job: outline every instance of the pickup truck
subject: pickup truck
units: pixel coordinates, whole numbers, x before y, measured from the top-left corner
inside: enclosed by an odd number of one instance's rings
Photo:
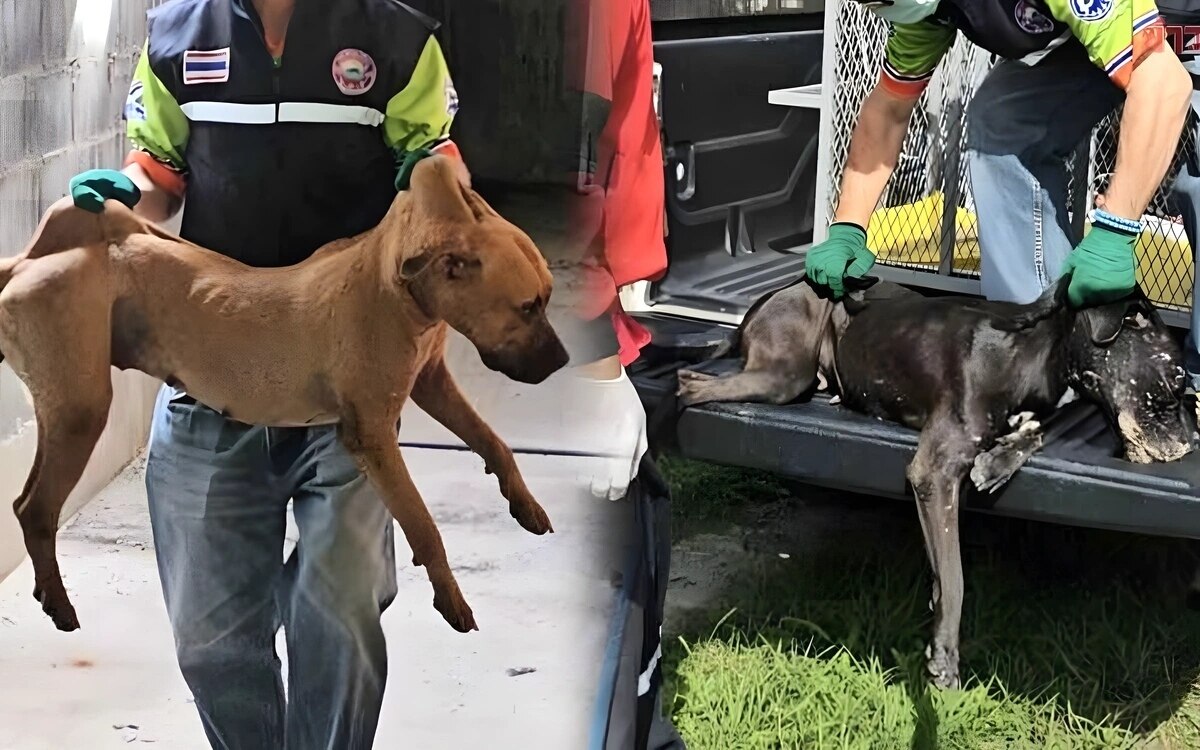
[[[649,411],[676,385],[675,371],[702,358],[727,336],[756,298],[793,280],[803,271],[805,251],[813,242],[821,144],[819,111],[770,103],[772,93],[821,83],[823,65],[838,58],[824,49],[823,8],[806,0],[709,1],[705,0],[651,0],[665,158],[669,269],[664,277],[624,292],[625,307],[652,332],[653,342],[629,371]],[[1136,466],[1118,457],[1118,441],[1100,411],[1080,401],[1066,405],[1048,422],[1045,446],[998,494],[963,498],[967,509],[1065,524],[1200,539],[1200,452],[1168,465]],[[907,499],[905,468],[917,448],[917,432],[849,412],[819,393],[807,401],[784,406],[752,404],[708,405],[684,410],[677,424],[677,449],[684,457],[774,472],[810,483],[852,492]],[[944,260],[933,268],[891,267],[882,258],[874,273],[931,293],[978,293],[977,274]],[[1163,315],[1184,336],[1186,307],[1176,302]],[[958,197],[947,196],[952,222]]]

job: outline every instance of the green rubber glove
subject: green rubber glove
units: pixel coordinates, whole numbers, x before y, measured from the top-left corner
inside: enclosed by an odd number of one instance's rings
[[[141,198],[141,192],[129,177],[119,171],[108,169],[92,169],[79,174],[70,180],[70,192],[75,206],[93,213],[101,213],[105,200],[112,199],[117,200],[132,209]]]
[[[1063,273],[1071,273],[1068,290],[1068,301],[1075,309],[1101,305],[1121,299],[1133,292],[1136,287],[1135,270],[1136,266],[1135,251],[1137,235],[1094,224],[1084,239],[1068,257]]]
[[[855,224],[844,222],[831,224],[826,240],[810,248],[806,257],[806,274],[813,282],[828,287],[832,292],[834,299],[840,299],[845,294],[844,281],[845,276],[861,278],[867,274],[875,262],[875,255],[866,247],[867,233],[863,228]]]
[[[400,158],[395,185],[397,192],[405,191],[409,189],[412,174],[418,162],[432,155],[432,151],[427,148],[420,148],[414,151],[407,152]]]

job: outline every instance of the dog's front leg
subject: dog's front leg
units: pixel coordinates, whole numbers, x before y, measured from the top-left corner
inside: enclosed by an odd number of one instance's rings
[[[546,513],[534,498],[525,483],[510,449],[481,418],[462,394],[443,360],[439,358],[427,364],[415,381],[411,394],[412,400],[431,416],[465,442],[470,449],[484,459],[487,471],[497,476],[502,494],[509,501],[511,514],[521,526],[532,533],[541,535],[553,531]]]
[[[478,629],[471,610],[463,597],[448,563],[446,552],[437,526],[411,478],[398,446],[394,419],[389,427],[387,420],[367,424],[344,418],[339,428],[340,439],[357,461],[360,468],[379,491],[383,502],[398,522],[413,553],[413,565],[426,567],[428,576],[434,590],[434,608],[460,633]]]
[[[922,432],[916,456],[908,468],[908,477],[916,495],[918,511],[934,576],[933,590],[934,630],[931,643],[926,653],[928,670],[938,687],[955,688],[959,687],[959,639],[964,586],[959,534],[959,505],[960,487],[971,465],[971,458],[964,447],[971,445],[964,431],[942,429],[930,422]]]

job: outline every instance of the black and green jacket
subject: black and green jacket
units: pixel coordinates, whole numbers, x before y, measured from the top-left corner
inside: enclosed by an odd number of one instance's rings
[[[132,156],[187,193],[181,232],[184,238],[255,266],[283,266],[301,261],[326,242],[365,231],[378,223],[394,199],[396,171],[404,154],[446,143],[459,102],[436,34],[438,23],[397,0],[298,0],[288,27],[285,50],[278,60],[269,54],[260,21],[250,0],[173,0],[149,12],[147,41],[132,82],[125,110],[128,134],[136,150]]]

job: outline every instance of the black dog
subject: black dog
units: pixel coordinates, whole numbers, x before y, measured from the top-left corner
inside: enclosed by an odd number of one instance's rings
[[[953,297],[929,298],[893,284],[868,282],[836,304],[819,288],[803,279],[756,302],[731,341],[717,357],[740,351],[746,362],[741,373],[720,377],[680,370],[678,400],[681,406],[718,401],[793,402],[822,375],[850,409],[921,430],[917,453],[906,474],[915,494],[934,576],[933,597],[935,624],[927,665],[936,685],[958,686],[958,650],[963,584],[958,528],[959,492],[968,475],[980,491],[997,490],[1042,444],[1039,420],[1052,414],[1069,388],[1103,408],[1121,435],[1127,459],[1141,463],[1176,460],[1191,450],[1192,429],[1182,404],[1185,382],[1181,351],[1152,305],[1139,291],[1127,300],[1075,313],[1065,301],[1067,281],[1062,280],[1031,305],[1019,305]]]

